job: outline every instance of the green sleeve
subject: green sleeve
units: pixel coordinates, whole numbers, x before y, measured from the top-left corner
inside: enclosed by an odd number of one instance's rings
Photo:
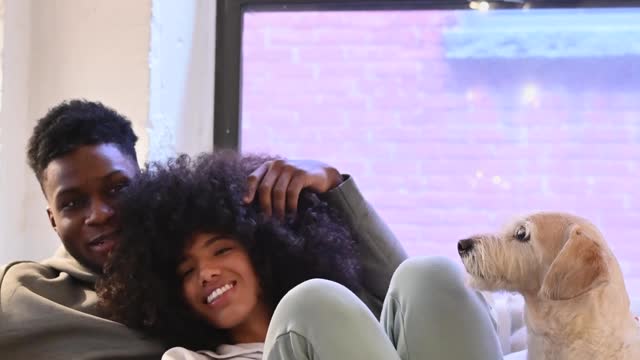
[[[359,240],[359,252],[362,259],[364,294],[359,295],[376,316],[380,314],[392,275],[401,262],[407,258],[406,252],[394,235],[372,207],[366,202],[351,176],[344,175],[344,180],[340,185],[321,196],[331,206],[340,212]]]

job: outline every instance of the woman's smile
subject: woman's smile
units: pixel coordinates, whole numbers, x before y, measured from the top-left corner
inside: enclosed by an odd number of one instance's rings
[[[216,288],[209,292],[209,293],[205,298],[205,303],[212,306],[219,305],[224,299],[228,298],[230,294],[234,289],[237,282],[232,281],[222,286],[217,288]]]

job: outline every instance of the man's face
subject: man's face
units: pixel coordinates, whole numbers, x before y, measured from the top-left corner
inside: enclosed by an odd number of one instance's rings
[[[42,184],[48,203],[47,211],[51,224],[69,253],[84,266],[100,274],[109,254],[119,239],[119,227],[116,204],[120,192],[139,171],[137,163],[129,156],[123,153],[113,144],[83,146],[70,153],[51,161],[44,171]]]

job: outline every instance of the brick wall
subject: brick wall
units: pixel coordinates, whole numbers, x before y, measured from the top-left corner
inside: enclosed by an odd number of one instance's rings
[[[249,13],[245,16],[242,127],[242,151],[275,153],[291,158],[311,158],[323,160],[354,176],[363,192],[412,254],[442,254],[457,259],[456,241],[478,231],[495,230],[514,215],[537,210],[566,210],[585,216],[600,226],[621,261],[630,289],[640,295],[640,249],[635,244],[640,232],[640,192],[636,183],[640,172],[640,78],[637,57],[552,59],[546,58],[448,58],[452,46],[443,34],[461,24],[468,13],[414,11],[410,12]]]

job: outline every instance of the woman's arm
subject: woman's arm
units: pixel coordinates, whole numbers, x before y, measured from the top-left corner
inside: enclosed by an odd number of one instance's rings
[[[344,174],[342,183],[336,187],[321,195],[323,199],[340,212],[348,224],[354,231],[360,242],[359,250],[362,262],[364,294],[359,295],[376,316],[380,315],[383,301],[387,292],[392,275],[401,262],[407,258],[405,251],[394,235],[370,205],[366,201],[357,187],[353,178]]]

